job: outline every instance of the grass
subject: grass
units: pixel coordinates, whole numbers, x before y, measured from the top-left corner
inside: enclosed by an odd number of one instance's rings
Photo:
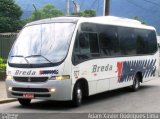
[[[0,72],[5,72],[6,70],[6,60],[1,58],[0,59]]]

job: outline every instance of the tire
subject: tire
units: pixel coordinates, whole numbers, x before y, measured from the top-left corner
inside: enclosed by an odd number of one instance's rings
[[[134,77],[132,88],[131,86],[132,90],[133,92],[134,90],[134,92],[138,90],[140,87],[140,79],[139,75],[136,74],[135,79]]]
[[[31,99],[23,99],[19,98],[18,100],[19,102],[22,106],[26,106],[30,105]]]
[[[79,107],[81,105],[83,96],[82,91],[82,89],[80,83],[77,83],[74,88],[73,94],[72,105],[74,107]]]

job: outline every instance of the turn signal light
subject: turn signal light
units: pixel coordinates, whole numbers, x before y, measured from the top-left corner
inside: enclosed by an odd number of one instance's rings
[[[49,79],[51,80],[63,80],[70,79],[70,76],[68,75],[62,75],[58,76],[54,76]]]

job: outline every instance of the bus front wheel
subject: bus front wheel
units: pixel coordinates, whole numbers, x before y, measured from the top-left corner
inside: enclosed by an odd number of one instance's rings
[[[28,106],[30,104],[31,100],[32,99],[25,99],[19,98],[18,100],[20,104],[24,106]]]
[[[73,94],[72,105],[75,107],[79,107],[81,105],[82,101],[82,95],[83,97],[82,93],[82,89],[80,83],[77,83],[74,88]]]

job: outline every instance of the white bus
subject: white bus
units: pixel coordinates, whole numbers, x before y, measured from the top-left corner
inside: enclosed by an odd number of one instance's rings
[[[20,33],[10,52],[8,59],[6,84],[7,92],[9,98],[17,98],[21,105],[29,105],[32,99],[40,99],[64,101],[71,101],[74,106],[80,106],[83,97],[92,95],[106,91],[130,86],[135,91],[139,89],[141,83],[158,77],[159,59],[159,55],[157,45],[157,41],[155,28],[142,24],[138,21],[129,19],[110,16],[104,17],[83,18],[79,17],[64,17],[52,18],[33,22],[26,25]]]

